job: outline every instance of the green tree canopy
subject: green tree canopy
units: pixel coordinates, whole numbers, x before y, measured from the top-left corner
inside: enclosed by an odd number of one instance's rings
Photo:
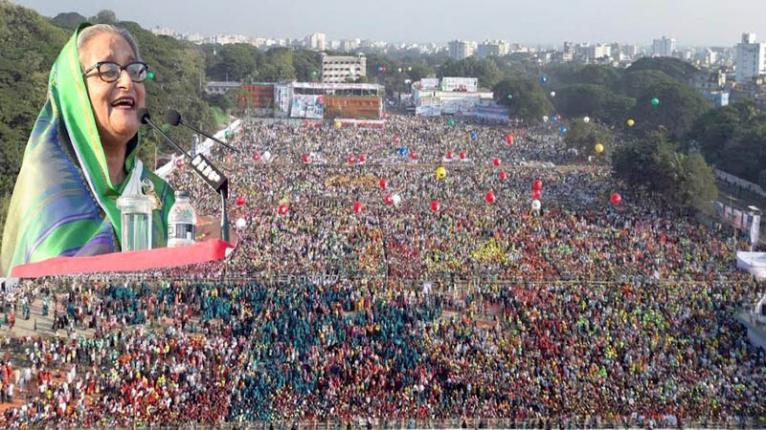
[[[495,85],[493,89],[495,100],[499,103],[508,107],[510,115],[518,117],[526,121],[535,122],[541,121],[543,116],[549,114],[553,108],[551,103],[536,79],[531,77],[517,76],[506,78]]]

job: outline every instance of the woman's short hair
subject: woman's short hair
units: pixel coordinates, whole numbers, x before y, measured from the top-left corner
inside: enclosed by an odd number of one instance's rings
[[[77,40],[77,48],[78,52],[82,52],[83,46],[92,38],[100,34],[107,33],[111,33],[119,35],[123,37],[129,45],[133,51],[136,61],[142,61],[137,42],[131,33],[126,29],[107,24],[96,24],[83,29],[80,33]]]

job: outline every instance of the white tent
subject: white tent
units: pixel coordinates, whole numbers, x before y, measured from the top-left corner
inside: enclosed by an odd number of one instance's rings
[[[737,251],[737,267],[750,273],[760,280],[766,279],[766,252],[753,252]]]

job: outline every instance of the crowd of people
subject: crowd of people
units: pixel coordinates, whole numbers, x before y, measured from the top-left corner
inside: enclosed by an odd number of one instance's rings
[[[734,313],[764,295],[764,287],[733,266],[738,241],[728,232],[711,229],[613,181],[604,160],[585,162],[566,150],[557,128],[512,129],[392,115],[384,129],[315,128],[299,123],[247,122],[231,141],[243,154],[214,151],[232,184],[232,220],[243,219],[236,251],[225,261],[130,277],[98,276],[25,281],[3,303],[3,315],[21,315],[24,302],[37,322],[34,335],[13,336],[14,330],[2,332],[5,353],[0,366],[5,401],[14,403],[0,414],[0,427],[53,424],[124,425],[131,422],[172,423],[371,421],[382,427],[395,420],[506,418],[515,424],[580,427],[586,423],[679,426],[688,421],[739,419],[766,420],[766,352],[752,345]],[[198,214],[216,214],[219,201],[183,166],[170,174],[169,183],[191,193]],[[531,210],[533,181],[542,180],[542,211]],[[613,191],[625,196],[618,206],[608,202]],[[436,179],[434,169],[446,166],[446,179]],[[387,193],[401,197],[400,204],[385,203]],[[484,199],[490,190],[497,197],[493,203]]]

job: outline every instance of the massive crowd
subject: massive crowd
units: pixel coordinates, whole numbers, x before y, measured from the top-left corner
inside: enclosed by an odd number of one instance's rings
[[[766,419],[766,352],[751,345],[733,312],[755,302],[765,289],[733,266],[737,238],[684,217],[613,181],[602,159],[584,163],[565,150],[557,128],[512,129],[393,116],[383,130],[312,128],[299,124],[248,122],[232,142],[243,154],[214,153],[232,181],[232,199],[241,195],[244,205],[231,207],[231,219],[244,218],[238,248],[226,261],[132,277],[98,276],[27,281],[5,297],[2,314],[39,319],[34,335],[8,336],[8,322],[1,319],[4,351],[0,367],[3,401],[16,403],[2,411],[0,427],[50,424],[123,425],[131,422],[352,421],[369,418],[378,425],[400,419],[497,418],[549,426],[680,424],[689,420]],[[183,167],[169,177],[174,187],[191,191],[198,213],[214,215],[220,203]],[[531,183],[542,180],[542,212],[530,211]],[[401,205],[387,205],[383,199],[389,192],[401,196]],[[619,206],[608,203],[612,191],[625,195]],[[433,175],[438,164],[448,168],[443,181]],[[483,199],[490,189],[497,197],[492,204]],[[359,214],[352,210],[355,200],[364,204]],[[441,202],[438,212],[430,209],[432,199]],[[279,204],[288,204],[287,214],[277,213]],[[515,136],[512,146],[504,138],[507,132]]]

